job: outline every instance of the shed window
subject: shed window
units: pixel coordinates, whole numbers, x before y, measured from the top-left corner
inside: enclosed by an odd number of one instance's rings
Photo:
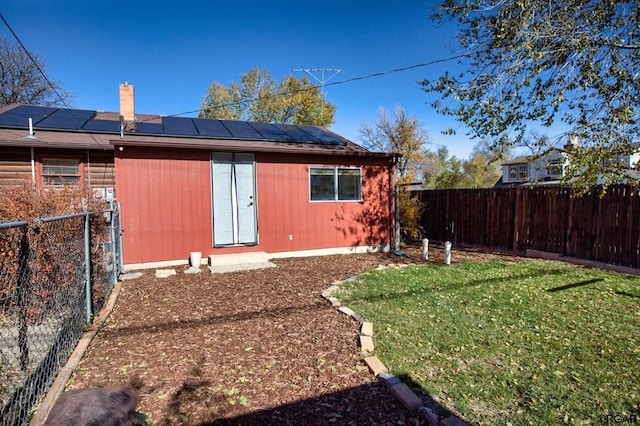
[[[310,201],[361,201],[361,170],[357,168],[323,167],[310,167]]]
[[[59,187],[73,185],[79,185],[82,179],[81,170],[81,162],[79,158],[42,157],[41,160],[41,173],[42,181],[45,186]]]

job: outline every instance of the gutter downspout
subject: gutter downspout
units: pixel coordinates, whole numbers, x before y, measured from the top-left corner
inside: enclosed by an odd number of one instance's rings
[[[398,181],[396,176],[397,168],[398,154],[393,154],[391,161],[391,165],[389,168],[389,206],[393,213],[390,214],[390,219],[392,219],[391,227],[390,231],[393,242],[393,246],[389,248],[393,251],[399,252],[400,248],[400,221],[399,198],[399,188]]]
[[[395,166],[397,160],[394,157],[394,166],[393,168],[395,200],[395,250],[398,251],[400,250],[400,235],[401,231],[400,226],[400,204],[399,189],[398,180],[396,174],[396,164]]]
[[[31,164],[31,168],[32,182],[35,186],[36,182],[36,172],[35,161],[34,148],[32,147],[30,147]]]

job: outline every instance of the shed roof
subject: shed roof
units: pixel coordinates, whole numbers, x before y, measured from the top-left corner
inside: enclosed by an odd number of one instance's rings
[[[118,113],[89,110],[25,105],[11,105],[0,109],[0,145],[43,146],[59,148],[112,149],[116,145],[218,149],[232,149],[250,151],[297,152],[378,156],[390,156],[390,154],[372,153],[347,139],[327,129],[318,126],[281,124],[155,115],[137,115],[134,123],[122,122]],[[36,135],[29,136],[29,119]]]

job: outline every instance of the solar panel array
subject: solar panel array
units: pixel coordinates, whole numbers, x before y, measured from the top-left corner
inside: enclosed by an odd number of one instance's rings
[[[282,142],[295,142],[336,145],[346,145],[347,140],[325,129],[316,126],[294,125],[183,117],[162,117],[162,123],[139,121],[135,122],[135,135],[176,136],[198,138],[231,139]],[[121,125],[117,120],[95,119],[97,111],[36,106],[20,105],[0,114],[0,126],[14,128],[28,128],[28,119],[32,119],[34,128],[38,129],[93,132],[100,133],[119,133]]]

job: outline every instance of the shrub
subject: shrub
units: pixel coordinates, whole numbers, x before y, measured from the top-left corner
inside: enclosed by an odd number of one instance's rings
[[[102,211],[107,207],[104,202],[95,198],[87,187],[46,188],[26,181],[20,185],[10,186],[0,186],[0,222],[27,221],[28,227],[0,230],[0,274],[2,281],[0,288],[0,305],[6,315],[17,314],[32,323],[40,321],[47,312],[59,309],[62,303],[68,304],[84,290],[76,285],[84,279],[80,262],[84,260],[83,217],[44,223],[37,220],[41,218],[88,211]],[[96,271],[104,269],[102,252],[98,249],[108,229],[105,219],[102,215],[97,214],[90,217],[91,246],[96,248],[91,251],[93,299],[104,299],[104,283],[100,283]],[[29,287],[19,292],[18,283],[25,284]],[[25,252],[29,254],[28,260],[24,256]]]
[[[401,186],[399,189],[399,200],[400,218],[401,236],[404,241],[413,241],[419,239],[423,234],[423,230],[420,225],[420,223],[423,206],[417,196],[412,196],[409,190],[405,187]]]

